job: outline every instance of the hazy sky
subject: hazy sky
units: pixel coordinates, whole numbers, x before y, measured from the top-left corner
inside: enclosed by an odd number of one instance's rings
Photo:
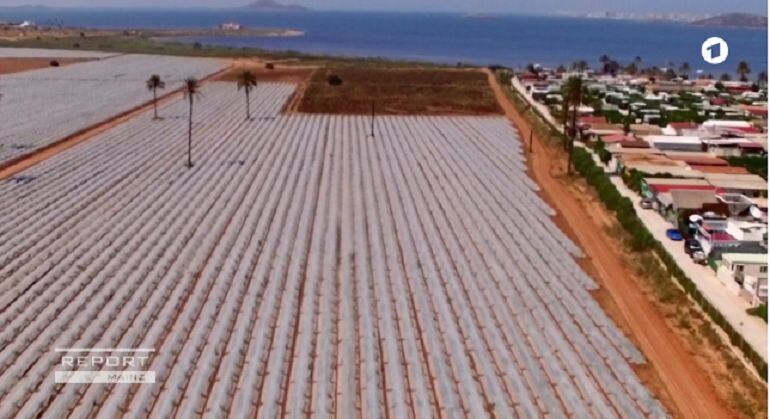
[[[750,12],[767,14],[767,0],[740,0],[736,1],[720,0],[539,0],[535,1],[531,0],[281,0],[281,2],[301,4],[317,10],[359,10],[422,11],[448,11],[514,13],[546,13],[560,11],[582,12],[595,11],[676,12],[712,13],[735,12]],[[240,6],[252,0],[52,0],[34,0],[22,1],[0,0],[0,5],[9,6],[16,6],[24,4],[40,4],[50,6],[133,7],[223,7]]]

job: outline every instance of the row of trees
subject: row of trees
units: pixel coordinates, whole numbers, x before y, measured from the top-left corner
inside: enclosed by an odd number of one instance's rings
[[[182,92],[189,103],[188,124],[188,157],[186,166],[190,169],[193,165],[191,153],[193,116],[194,105],[195,101],[201,97],[201,82],[193,76],[184,80]],[[255,74],[247,70],[245,70],[237,75],[237,89],[245,91],[246,103],[246,120],[251,120],[250,97],[252,90],[257,87],[257,79]],[[159,75],[153,74],[146,82],[147,89],[152,92],[153,96],[154,120],[159,120],[158,109],[158,91],[165,89],[166,84]]]
[[[665,79],[672,79],[677,77],[681,77],[686,79],[690,78],[693,70],[689,62],[683,62],[678,66],[673,62],[669,61],[664,69],[657,66],[643,67],[643,62],[641,57],[637,56],[635,59],[624,66],[604,53],[599,59],[600,66],[597,68],[604,74],[610,74],[615,75],[620,73],[624,73],[632,75],[646,75],[652,77],[661,77]],[[746,61],[740,61],[737,66],[736,71],[741,81],[748,82],[752,71],[749,65]],[[571,70],[580,72],[584,72],[590,68],[588,63],[584,60],[574,61],[570,66]],[[763,71],[757,74],[757,83],[761,84],[767,82],[767,73]],[[723,81],[731,80],[732,76],[728,73],[724,73],[719,78]],[[567,72],[567,67],[560,64],[555,71],[560,72]],[[531,64],[526,67],[531,72],[538,73],[537,67]],[[706,74],[704,77],[708,79],[715,79],[716,77],[712,74]]]

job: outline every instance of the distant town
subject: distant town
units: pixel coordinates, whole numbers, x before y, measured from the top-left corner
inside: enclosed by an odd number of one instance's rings
[[[654,12],[626,12],[604,11],[590,12],[584,13],[580,12],[558,11],[552,14],[554,16],[601,19],[634,20],[643,21],[664,21],[684,23],[705,26],[721,26],[760,27],[767,27],[767,16],[755,14],[743,13],[712,14],[704,13]]]

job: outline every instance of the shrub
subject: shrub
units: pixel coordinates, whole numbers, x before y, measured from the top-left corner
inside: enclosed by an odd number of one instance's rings
[[[52,67],[59,67],[60,65],[60,63],[56,60],[51,60],[49,64]]]
[[[334,86],[339,86],[343,84],[343,80],[337,75],[333,74],[328,76],[327,81],[329,85]]]
[[[763,304],[756,307],[747,310],[747,313],[751,315],[756,316],[761,318],[766,322],[768,321],[768,317],[767,304]]]
[[[274,70],[275,67],[273,63],[266,63],[265,68],[268,70]]]

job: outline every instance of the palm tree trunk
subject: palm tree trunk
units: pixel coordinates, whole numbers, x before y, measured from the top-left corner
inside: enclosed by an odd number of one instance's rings
[[[153,88],[153,95],[154,115],[154,119],[158,119],[157,99],[157,89],[155,88]]]
[[[578,105],[577,104],[573,106],[572,126],[572,130],[569,137],[568,142],[568,163],[567,168],[568,174],[572,175],[572,152],[574,145],[574,140],[577,133],[577,110]]]
[[[189,108],[188,133],[188,159],[187,166],[192,168],[191,153],[192,128],[193,105],[193,101],[192,96],[190,97]]]
[[[249,120],[251,119],[250,110],[250,94],[248,89],[245,90],[246,98],[246,104],[247,116],[247,120]]]

